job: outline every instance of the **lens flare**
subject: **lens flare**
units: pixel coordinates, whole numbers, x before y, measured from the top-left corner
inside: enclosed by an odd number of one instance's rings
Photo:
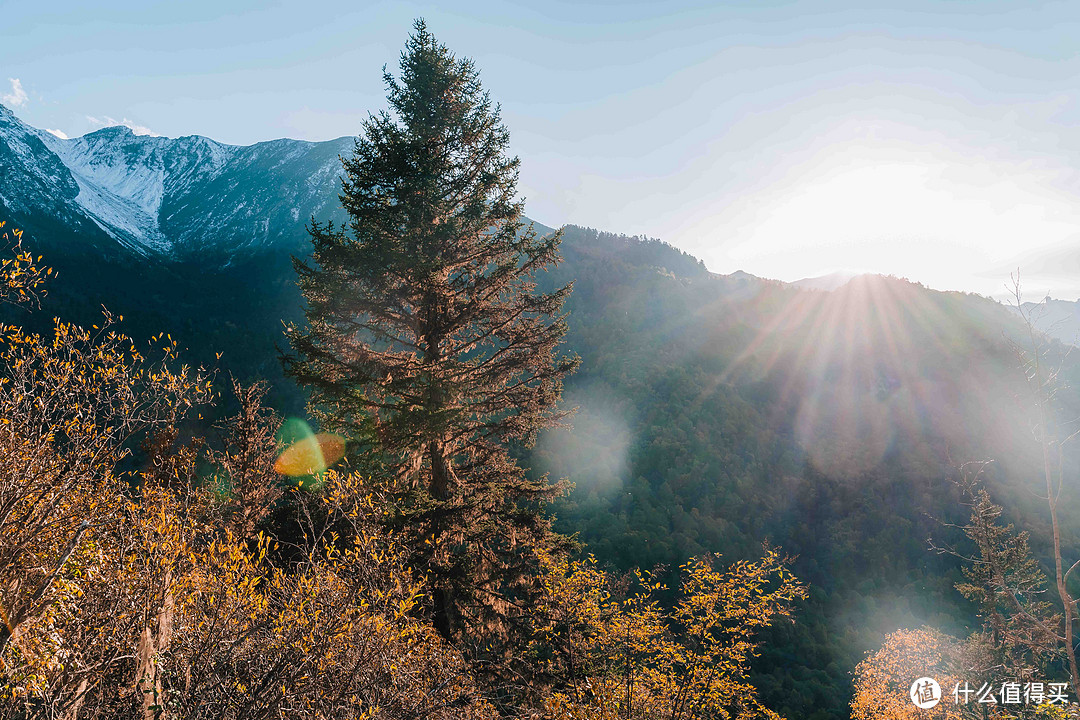
[[[280,454],[274,464],[274,471],[290,477],[301,477],[321,473],[340,460],[345,455],[346,439],[338,435],[329,433],[313,434],[307,424],[298,420],[288,420],[279,435],[284,441],[285,448]]]
[[[1008,380],[971,363],[974,356],[1008,351],[995,338],[1000,336],[1005,311],[987,299],[973,325],[965,300],[960,294],[929,292],[915,283],[893,277],[863,275],[832,291],[785,289],[773,294],[769,305],[749,305],[742,321],[755,333],[726,368],[700,388],[698,402],[703,402],[722,384],[768,383],[777,390],[769,408],[777,425],[790,429],[812,467],[834,478],[854,478],[881,468],[895,449],[904,448],[907,463],[917,463],[929,476],[950,462],[949,454],[969,447],[971,437],[985,437],[992,447],[1018,447],[1023,434],[1022,422],[997,422],[1001,400],[1015,395]],[[733,314],[719,306],[709,309],[725,319]],[[947,369],[967,367],[957,381]]]

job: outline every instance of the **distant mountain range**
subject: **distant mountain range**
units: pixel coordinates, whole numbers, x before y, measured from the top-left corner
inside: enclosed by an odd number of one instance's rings
[[[353,140],[349,137],[318,143],[284,139],[243,146],[226,145],[201,136],[171,138],[136,135],[127,127],[107,127],[77,138],[63,139],[21,122],[10,110],[0,105],[0,206],[8,219],[33,234],[39,227],[52,237],[59,223],[73,235],[104,252],[113,252],[112,242],[138,255],[182,261],[194,258],[221,264],[271,248],[284,248],[296,252],[305,236],[302,225],[313,215],[321,220],[342,215],[336,199],[341,171],[340,155],[351,151]]]
[[[1071,345],[1080,347],[1080,300],[1074,301],[1059,300],[1048,297],[1039,302],[1023,302],[1021,306],[1024,314],[1029,316],[1035,326],[1046,335]],[[1014,306],[1009,307],[1014,312],[1018,312]]]
[[[824,275],[804,278],[791,283],[793,286],[805,289],[813,289],[831,291],[844,286],[860,273],[845,271],[840,271]]]
[[[1069,345],[1080,347],[1080,300],[1072,301],[1055,299],[1048,297],[1038,302],[1023,302],[1022,306],[1023,314],[1030,318],[1035,328],[1047,336]],[[842,271],[824,275],[805,278],[789,283],[793,287],[809,290],[834,291],[847,285],[857,278],[865,276],[849,271]],[[1018,316],[1020,313],[1013,303],[1006,301],[1002,306]]]
[[[519,450],[527,466],[578,485],[556,508],[560,530],[576,533],[602,561],[618,567],[663,565],[673,570],[694,553],[721,552],[729,559],[754,556],[766,540],[797,556],[794,572],[810,583],[811,597],[792,626],[776,630],[756,669],[763,700],[787,716],[816,720],[846,716],[853,666],[890,631],[930,623],[949,630],[974,623],[974,610],[956,594],[957,561],[928,552],[926,538],[964,520],[950,480],[959,461],[997,457],[991,485],[1014,517],[1041,518],[1029,481],[1037,475],[1022,375],[1003,334],[1023,339],[1015,316],[998,303],[975,295],[936,292],[894,277],[833,275],[786,284],[743,273],[711,274],[701,261],[661,241],[566,226],[560,265],[537,280],[544,290],[572,281],[566,346],[582,358],[581,370],[566,383],[565,403],[579,408],[573,431],[545,433],[535,448]],[[273,405],[286,414],[304,413],[304,395],[281,375],[282,322],[304,322],[291,257],[308,253],[307,219],[343,219],[338,199],[339,155],[351,153],[350,137],[319,143],[279,140],[239,148],[196,136],[174,139],[137,136],[123,128],[107,128],[68,141],[28,126],[0,106],[0,218],[26,231],[26,242],[59,270],[40,313],[0,308],[0,319],[47,331],[53,316],[85,324],[96,322],[102,305],[125,316],[124,329],[138,340],[166,330],[186,348],[185,360],[214,364],[243,380],[268,379]],[[1049,303],[1063,339],[1080,326],[1076,303]],[[1063,542],[1080,549],[1080,504],[1070,498],[1069,517],[1079,518]],[[1080,368],[1067,362],[1062,378],[1080,386]],[[1080,394],[1070,389],[1061,398],[1080,415]],[[1036,530],[1032,546],[1044,552],[1046,535]]]

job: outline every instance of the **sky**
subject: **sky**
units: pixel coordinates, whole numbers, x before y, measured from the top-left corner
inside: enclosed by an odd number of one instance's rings
[[[171,137],[198,134],[236,145],[283,137],[319,140],[358,134],[365,116],[386,106],[381,67],[394,69],[414,17],[422,17],[439,40],[475,62],[511,133],[512,151],[523,160],[519,187],[530,217],[548,225],[574,224],[662,239],[701,258],[714,273],[742,271],[789,281],[839,271],[890,273],[936,287],[1000,296],[1017,268],[1027,297],[1080,298],[1080,3],[954,0],[947,2],[572,2],[362,3],[354,0],[103,2],[1,0],[0,99],[27,123],[73,137],[112,123]]]

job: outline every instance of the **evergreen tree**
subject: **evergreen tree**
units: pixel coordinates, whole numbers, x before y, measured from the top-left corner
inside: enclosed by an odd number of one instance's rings
[[[411,537],[413,568],[429,578],[432,618],[438,631],[479,658],[487,651],[515,647],[515,634],[525,628],[530,601],[540,589],[535,551],[563,545],[542,513],[543,505],[560,491],[557,485],[528,478],[510,454],[513,443],[532,444],[539,429],[559,423],[565,414],[554,410],[563,378],[578,362],[557,352],[566,328],[561,308],[571,289],[570,284],[547,294],[535,290],[534,275],[556,264],[561,233],[540,237],[522,222],[523,201],[515,199],[519,160],[507,155],[509,136],[471,61],[457,58],[418,21],[400,59],[400,80],[384,71],[390,109],[368,118],[351,158],[345,160],[341,203],[351,217],[347,227],[312,223],[313,260],[295,262],[307,308],[308,329],[291,331],[295,356],[286,360],[291,375],[311,390],[311,411],[322,426],[360,442],[365,458],[378,457],[389,496],[388,517]]]
[[[976,604],[991,646],[998,653],[1000,662],[1017,676],[1028,675],[1061,655],[1059,631],[1062,621],[1060,614],[1055,614],[1046,596],[1046,578],[1028,545],[1028,533],[1015,531],[1012,525],[1003,525],[1001,521],[1002,507],[993,503],[985,488],[969,489],[971,515],[969,523],[963,527],[965,533],[976,545],[978,554],[969,558],[963,569],[966,582],[958,583],[957,588],[962,595]]]
[[[1063,659],[1061,628],[1064,621],[1047,597],[1046,577],[1030,548],[1028,532],[1016,532],[1013,526],[1002,522],[1003,508],[993,502],[990,493],[981,485],[990,461],[976,461],[963,464],[957,484],[964,498],[963,504],[970,509],[970,519],[960,528],[975,547],[975,552],[962,552],[948,546],[940,547],[931,542],[931,549],[963,559],[964,581],[956,584],[956,589],[976,606],[982,623],[981,631],[972,635],[968,641],[972,662],[988,672],[997,672],[1002,680],[1019,677],[1029,677]]]

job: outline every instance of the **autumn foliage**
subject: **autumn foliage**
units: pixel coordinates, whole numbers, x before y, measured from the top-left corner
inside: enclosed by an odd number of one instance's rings
[[[790,618],[794,601],[807,597],[804,586],[787,570],[787,561],[770,549],[758,562],[737,562],[726,569],[719,569],[714,558],[695,558],[683,565],[679,598],[672,609],[666,609],[655,596],[665,588],[648,573],[636,572],[630,580],[637,589],[620,598],[611,580],[591,558],[574,562],[549,558],[545,564],[545,597],[537,615],[544,619],[532,648],[555,682],[555,689],[543,702],[548,717],[599,720],[622,718],[778,718],[776,714],[762,705],[748,679],[749,662],[756,656],[756,634],[776,621]]]
[[[8,326],[0,329],[0,716],[16,718],[177,717],[466,718],[491,716],[455,653],[414,612],[424,593],[403,565],[400,547],[376,529],[372,500],[350,473],[327,473],[317,494],[297,483],[285,484],[273,468],[279,418],[262,406],[262,388],[234,386],[241,412],[221,428],[221,439],[179,441],[183,421],[214,396],[209,374],[179,364],[175,342],[166,336],[144,351],[116,328],[121,319],[107,315],[91,330],[57,321],[51,338]],[[10,303],[31,304],[45,275],[22,250],[17,232],[0,295]],[[265,530],[270,511],[285,505],[307,520],[300,538],[279,539]]]
[[[411,549],[385,526],[388,497],[378,496],[368,480],[344,467],[305,477],[281,473],[280,417],[262,404],[266,386],[231,384],[239,411],[204,438],[181,430],[215,395],[212,373],[183,365],[171,336],[155,337],[146,350],[119,330],[120,318],[107,314],[90,330],[56,320],[51,338],[0,325],[0,718],[495,718],[494,696],[461,652],[441,637],[430,620],[431,588],[407,564]],[[663,589],[648,573],[636,573],[628,585],[604,573],[591,558],[577,561],[537,551],[539,601],[531,610],[529,640],[518,648],[515,662],[530,664],[513,695],[528,700],[519,714],[533,718],[776,717],[759,703],[746,677],[758,630],[791,614],[792,604],[806,593],[776,552],[720,570],[713,558],[693,559],[684,566],[680,600],[668,609],[656,597]],[[4,264],[0,300],[32,306],[50,272],[39,269],[15,232],[12,262]]]

